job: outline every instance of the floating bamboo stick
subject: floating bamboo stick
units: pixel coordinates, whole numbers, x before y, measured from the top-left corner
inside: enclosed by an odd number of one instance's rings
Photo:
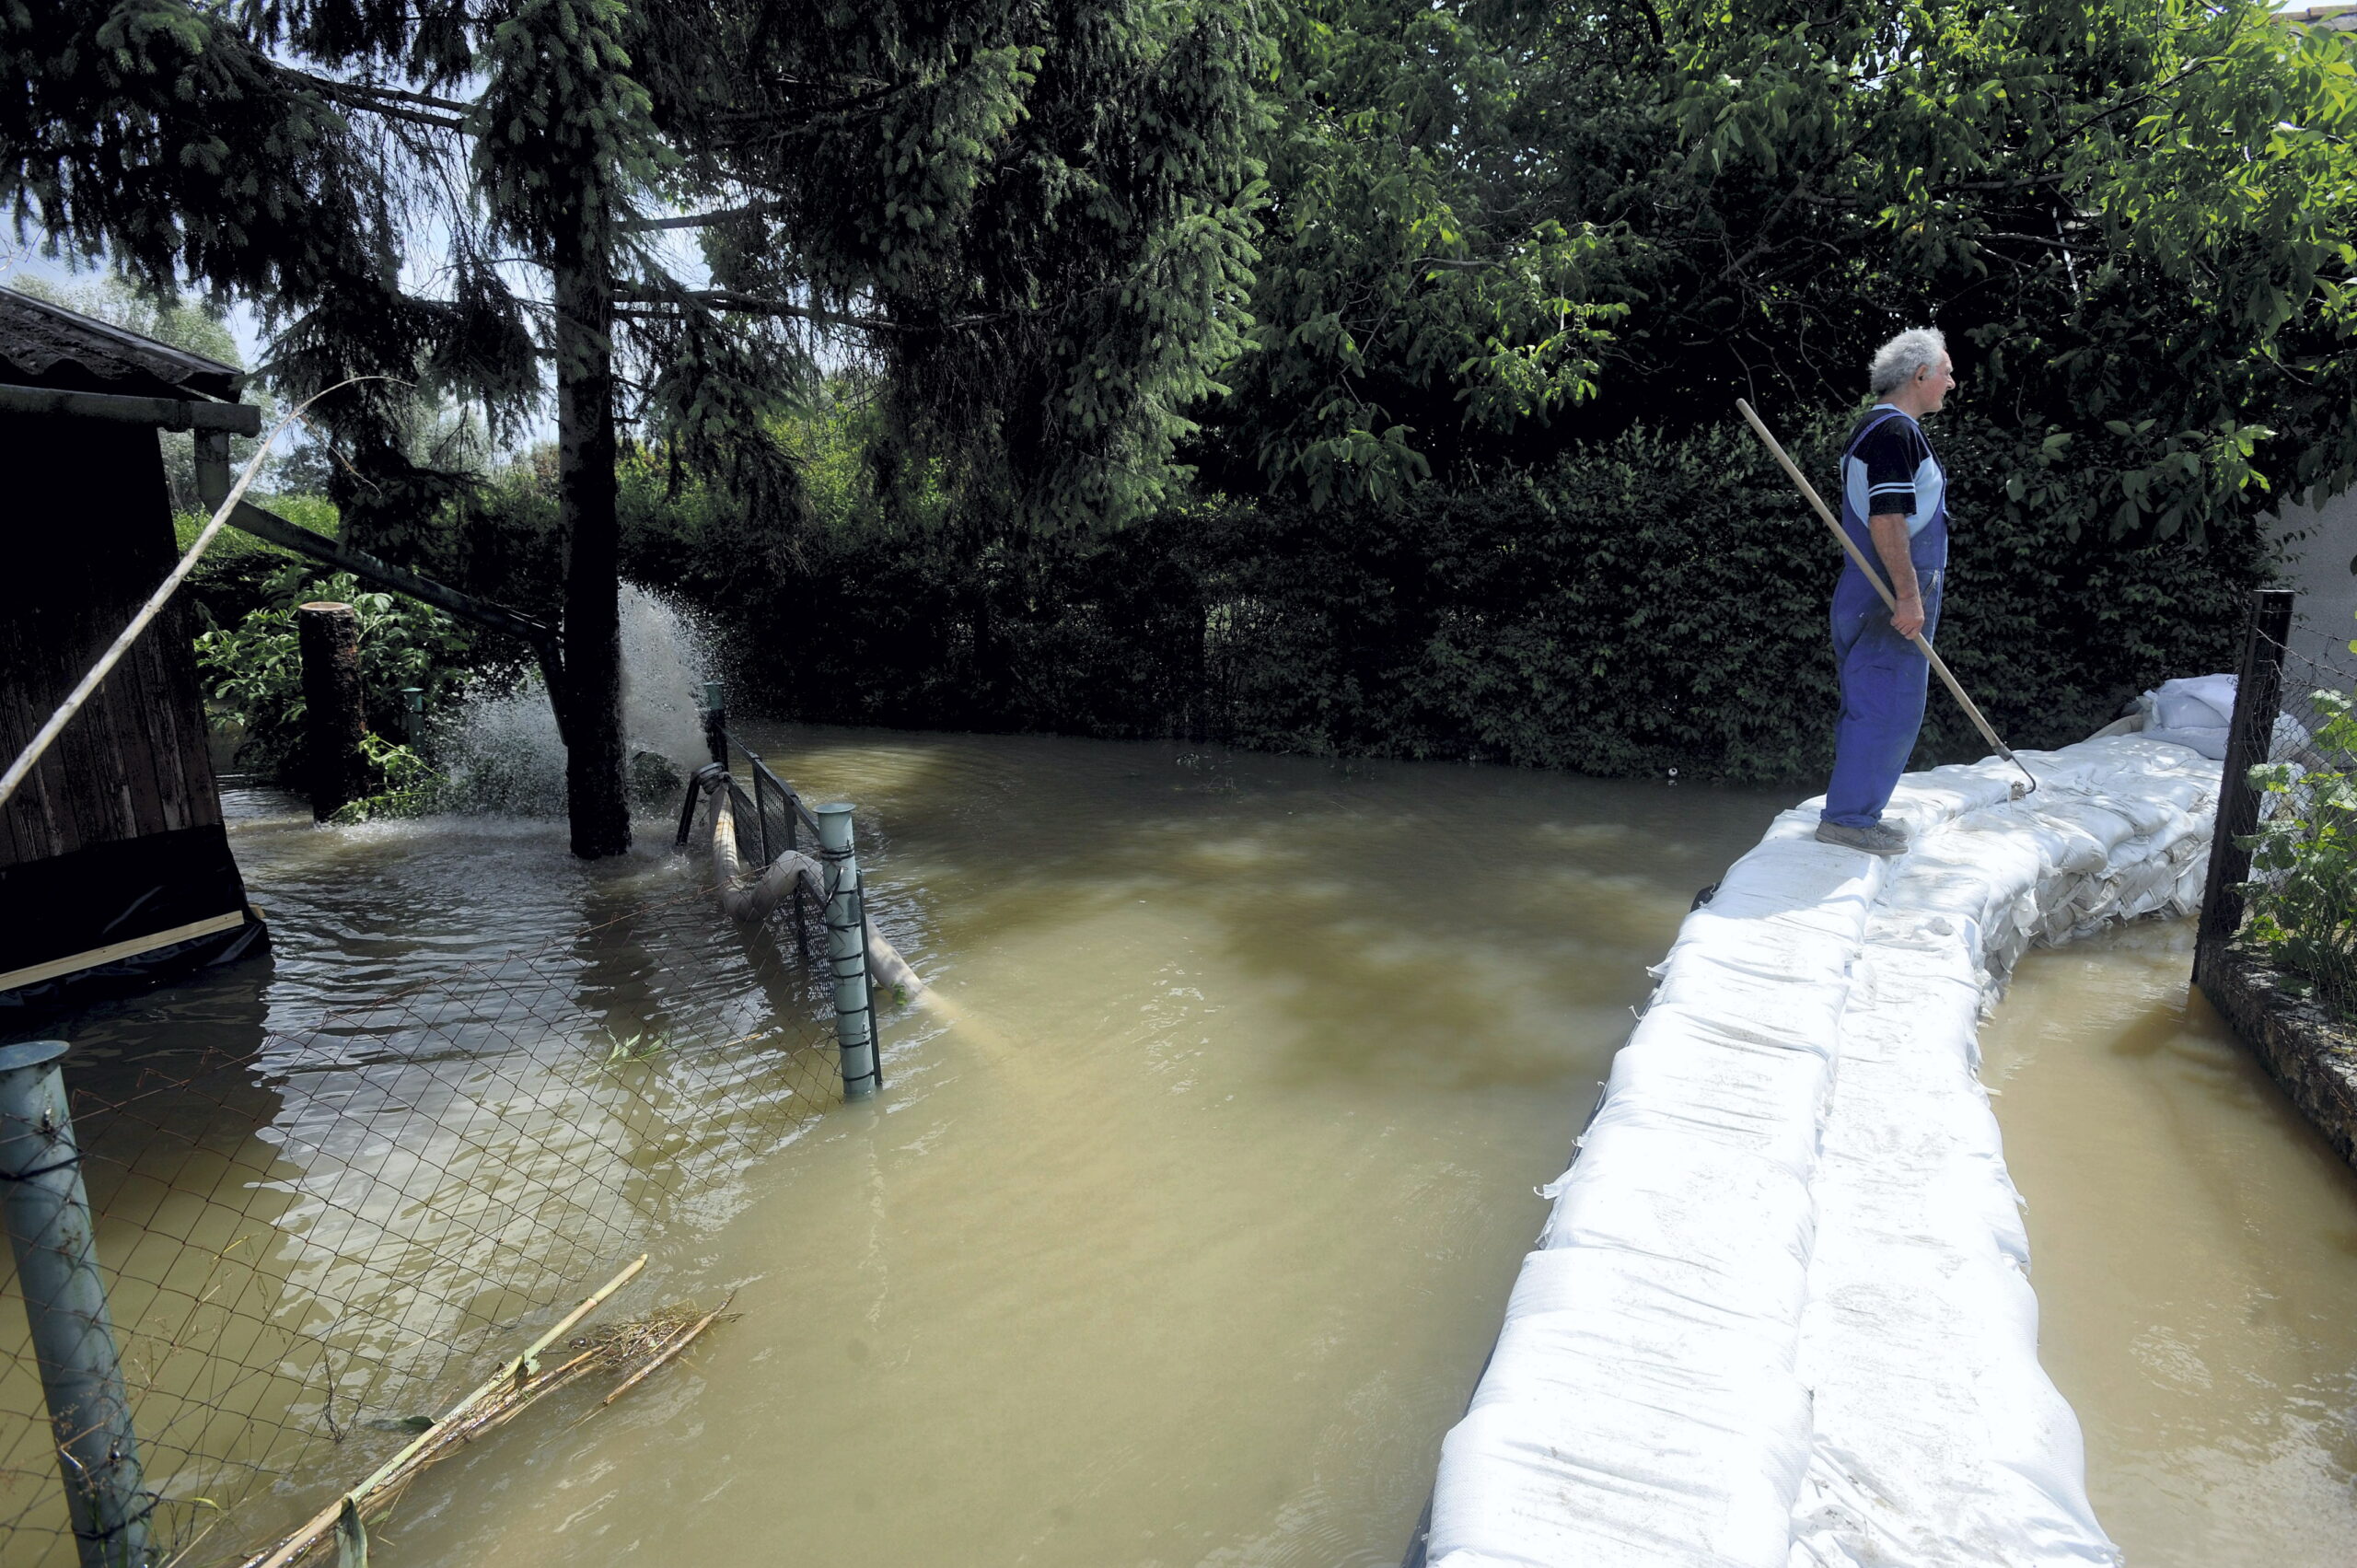
[[[601,1288],[575,1307],[520,1354],[504,1365],[489,1379],[458,1401],[428,1429],[358,1485],[338,1498],[270,1553],[249,1561],[243,1568],[285,1568],[333,1530],[347,1504],[357,1509],[400,1472],[423,1450],[438,1445],[461,1416],[505,1387],[521,1386],[538,1354],[644,1269],[649,1255],[642,1255]]]

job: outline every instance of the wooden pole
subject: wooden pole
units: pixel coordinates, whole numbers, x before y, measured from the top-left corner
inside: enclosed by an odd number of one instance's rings
[[[359,636],[356,612],[349,604],[321,601],[299,605],[296,614],[301,675],[306,705],[304,771],[316,820],[324,821],[365,791],[366,766],[360,745],[365,730],[359,663]]]

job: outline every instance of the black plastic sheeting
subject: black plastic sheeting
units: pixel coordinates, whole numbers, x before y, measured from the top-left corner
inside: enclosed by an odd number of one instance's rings
[[[0,991],[0,1030],[17,1035],[32,1021],[185,981],[199,971],[269,953],[268,929],[259,916],[248,909],[244,924],[10,991]]]
[[[247,904],[244,886],[220,823],[93,845],[50,859],[0,867],[0,973],[16,971],[233,912],[244,912],[244,924],[0,993],[0,1008],[69,1005],[67,993],[96,997],[145,988],[255,951],[267,942],[262,927]]]

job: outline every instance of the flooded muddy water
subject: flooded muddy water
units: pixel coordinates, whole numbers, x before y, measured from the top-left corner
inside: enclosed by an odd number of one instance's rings
[[[2298,1568],[2352,1561],[2357,1543],[2357,1181],[2189,986],[2190,923],[2140,924],[2026,958],[1980,1043],[2013,1178],[2026,1199],[2045,1367],[2077,1411],[2086,1436],[2089,1489],[2097,1515],[2134,1568]]]
[[[648,820],[626,861],[580,865],[557,822],[480,818],[322,830],[283,796],[239,795],[232,842],[277,939],[273,966],[74,1019],[69,1069],[103,1074],[198,1040],[256,1059],[198,1173],[288,1237],[250,1287],[317,1333],[464,1347],[399,1397],[454,1396],[524,1337],[505,1276],[562,1269],[576,1295],[642,1248],[654,1260],[618,1308],[727,1296],[741,1315],[610,1409],[568,1391],[424,1476],[371,1537],[386,1568],[696,1562],[1359,1568],[1397,1563],[1546,1206],[1532,1190],[1554,1176],[1694,891],[1754,842],[1785,796],[1444,765],[1335,764],[1169,745],[745,727],[810,800],[853,799],[877,921],[951,1006],[888,1015],[885,1093],[815,1114],[761,1143],[735,1134],[825,1098],[761,1028],[805,1004],[762,977],[771,955],[695,897],[703,864],[668,854],[669,823]],[[2015,1177],[2029,1198],[2049,1365],[2086,1423],[2097,1508],[2137,1562],[2325,1562],[2350,1536],[2351,1368],[2356,1368],[2357,1191],[2210,1019],[2185,1014],[2181,942],[2165,926],[2029,958],[1985,1039]],[[329,1476],[252,1489],[204,1552],[284,1527],[402,1441],[366,1423],[412,1414],[378,1384],[353,1385]],[[575,1227],[435,1229],[444,1217],[607,1182],[621,1196]],[[417,1173],[382,1201],[336,1207],[342,1181],[383,1160]],[[288,1429],[320,1420],[318,1390],[290,1376],[261,1399]],[[359,1331],[319,1304],[377,1273],[393,1283]],[[474,1150],[497,1180],[444,1179],[420,1153],[437,1136]],[[697,1029],[721,1045],[636,1057],[628,1046]],[[140,1240],[121,1219],[99,1234],[110,1261]],[[195,1356],[179,1432],[203,1428]],[[203,1293],[163,1265],[157,1297]]]
[[[739,1318],[608,1411],[563,1395],[418,1481],[374,1537],[384,1564],[838,1561],[882,1564],[1396,1563],[1425,1497],[1441,1434],[1463,1409],[1570,1141],[1693,892],[1756,839],[1778,802],[1761,796],[1466,767],[1325,763],[1160,745],[755,729],[744,735],[813,799],[855,800],[877,920],[956,1010],[888,1016],[885,1093],[827,1113],[758,1161],[719,1143],[656,1152],[699,1165],[719,1202],[647,1206],[653,1265],[622,1307],[734,1295]],[[353,1105],[459,1106],[462,1138],[560,1190],[571,1166],[595,1176],[636,1135],[637,1102],[597,1102],[598,1053],[681,1005],[633,945],[740,941],[691,892],[702,865],[668,857],[668,823],[642,822],[643,851],[604,867],[570,862],[561,823],[478,819],[319,831],[285,800],[248,796],[232,839],[278,942],[273,973],[221,1027],[290,1031],[408,984],[454,993],[465,1067],[507,1075],[498,1095],[450,1084],[441,1031],[354,1047],[335,1032],[267,1053],[230,1179],[297,1201],[338,1184],[302,1167],[409,1156],[429,1121],[370,1121],[352,1152],[300,1130]],[[371,1268],[448,1268],[398,1233],[455,1206],[427,1168],[373,1214],[365,1249],[334,1235],[258,1288],[345,1287]],[[588,1037],[589,1059],[558,1061],[498,1025],[513,1008],[478,967],[509,949],[559,942],[536,982],[574,1010],[549,1028]],[[459,1265],[480,1283],[382,1307],[383,1339],[427,1340],[497,1316],[499,1264],[474,1239]],[[89,1059],[132,1059],[188,1029],[197,991],[113,1010],[70,1029]],[[370,1386],[347,1397],[341,1420],[361,1435],[324,1458],[364,1474],[399,1437],[369,1437]],[[521,1334],[487,1332],[435,1385],[455,1395]],[[248,1496],[240,1533],[296,1516],[284,1490]],[[277,1411],[291,1427],[319,1417],[291,1387]],[[659,933],[615,917],[636,903],[663,908]]]

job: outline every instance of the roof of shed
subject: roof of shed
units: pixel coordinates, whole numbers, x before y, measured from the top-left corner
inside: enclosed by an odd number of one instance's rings
[[[232,366],[9,288],[0,287],[0,379],[49,388],[152,397],[237,399],[245,375]]]

